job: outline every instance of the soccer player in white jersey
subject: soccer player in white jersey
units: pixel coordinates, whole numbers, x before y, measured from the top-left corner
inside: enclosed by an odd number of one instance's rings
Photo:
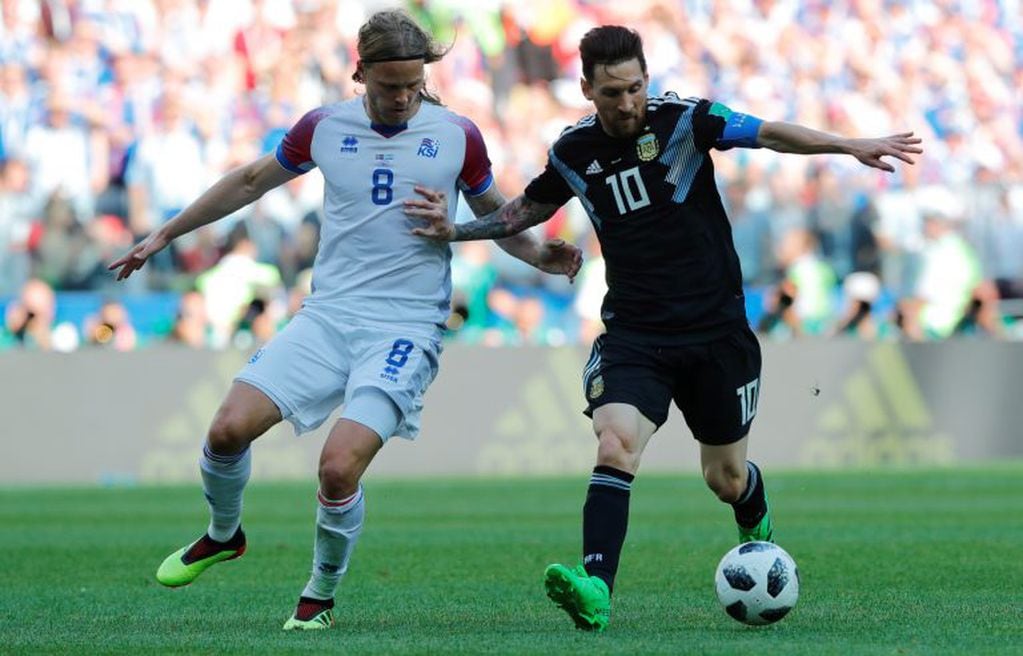
[[[243,555],[247,541],[241,527],[242,494],[251,469],[250,443],[284,418],[300,433],[315,429],[342,403],[345,407],[325,442],[320,459],[314,554],[311,576],[283,629],[322,629],[333,625],[334,596],[363,525],[364,503],[360,478],[378,451],[393,434],[411,439],[417,435],[423,394],[437,373],[443,327],[450,309],[450,248],[412,235],[412,229],[428,220],[453,219],[460,190],[474,213],[481,216],[500,208],[505,201],[493,182],[485,145],[474,123],[444,108],[425,89],[425,65],[438,60],[446,53],[404,12],[393,10],[376,13],[359,29],[356,81],[365,84],[365,95],[309,112],[292,127],[276,151],[225,175],[186,209],[109,266],[123,280],[175,238],[235,211],[289,180],[318,166],[325,178],[325,217],[313,273],[313,290],[300,311],[281,333],[256,353],[238,375],[211,423],[199,465],[211,517],[206,534],[167,557],[156,572],[159,582],[172,587],[189,584],[211,565]],[[507,252],[547,272],[574,277],[581,263],[579,250],[558,240],[540,244],[527,236],[498,242]]]

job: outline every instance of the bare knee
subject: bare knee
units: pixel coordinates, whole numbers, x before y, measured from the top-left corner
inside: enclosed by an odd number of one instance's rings
[[[325,452],[321,454],[318,473],[321,492],[330,499],[339,500],[349,496],[357,491],[363,468],[357,466],[358,459],[353,454],[340,450],[333,450],[329,453]]]
[[[256,437],[249,427],[249,419],[240,407],[224,403],[215,415],[208,432],[208,443],[213,452],[226,455],[239,453],[245,449]]]
[[[280,411],[274,402],[264,393],[247,383],[235,381],[213,419],[208,434],[208,443],[215,453],[226,455],[239,453],[248,447],[250,443],[268,430],[282,419]]]
[[[741,467],[731,463],[716,463],[704,466],[703,476],[708,486],[720,500],[726,503],[733,503],[739,500],[745,491],[748,473],[744,462]]]
[[[607,466],[631,473],[635,473],[638,469],[641,454],[636,445],[636,439],[611,429],[604,429],[598,434],[599,446],[598,444],[597,465]]]

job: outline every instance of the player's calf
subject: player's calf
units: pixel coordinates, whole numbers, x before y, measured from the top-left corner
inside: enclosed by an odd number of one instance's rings
[[[738,529],[740,542],[762,541],[773,542],[773,523],[762,475],[758,467],[753,462],[747,462],[748,475],[746,489],[737,501],[732,504]]]

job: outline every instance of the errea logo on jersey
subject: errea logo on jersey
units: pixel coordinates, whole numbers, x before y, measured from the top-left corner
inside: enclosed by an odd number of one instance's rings
[[[352,135],[346,135],[342,140],[340,151],[343,154],[354,154],[358,152],[358,139]]]
[[[437,141],[430,138],[424,138],[419,147],[417,155],[421,157],[434,158],[438,155],[439,149],[439,144]]]

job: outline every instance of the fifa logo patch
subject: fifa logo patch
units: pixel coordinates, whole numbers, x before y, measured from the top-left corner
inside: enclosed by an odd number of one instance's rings
[[[645,134],[638,139],[636,143],[637,149],[637,155],[640,160],[645,162],[653,160],[659,153],[659,145],[655,134]]]
[[[599,398],[603,394],[604,388],[604,383],[602,377],[598,375],[590,382],[587,394],[588,398],[592,400]]]
[[[354,154],[358,152],[358,139],[352,135],[346,135],[342,140],[340,151],[343,154]]]
[[[439,148],[439,144],[437,141],[430,138],[423,138],[418,150],[417,155],[421,157],[434,158],[438,155]]]

